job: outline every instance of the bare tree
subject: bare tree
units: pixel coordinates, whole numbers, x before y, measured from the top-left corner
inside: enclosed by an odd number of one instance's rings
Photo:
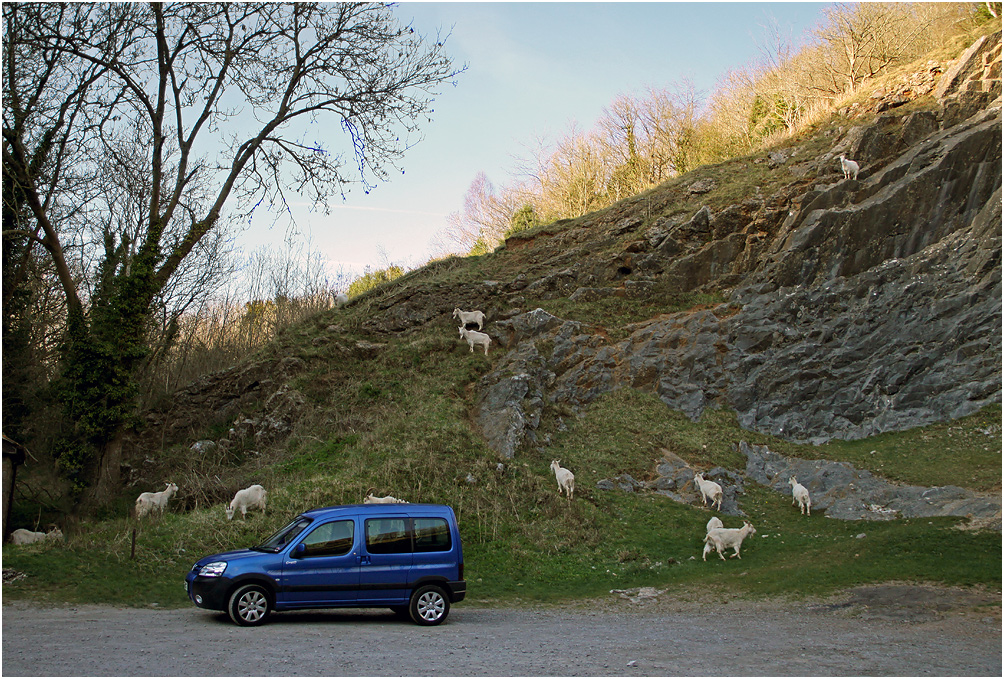
[[[515,195],[510,191],[497,191],[484,172],[479,172],[465,194],[463,211],[451,213],[447,218],[448,225],[444,231],[443,237],[450,244],[456,247],[459,252],[481,254],[480,250],[489,251],[501,243],[509,226],[513,215],[519,206]]]
[[[601,159],[606,177],[606,202],[612,202],[637,193],[691,169],[695,161],[699,142],[697,133],[699,98],[691,83],[684,81],[661,88],[649,88],[643,97],[620,95],[605,109],[597,125],[598,131],[591,139]]]
[[[67,473],[103,500],[116,486],[123,428],[135,405],[134,371],[147,355],[145,335],[153,302],[209,233],[219,228],[225,207],[247,219],[259,205],[285,206],[292,190],[321,206],[358,184],[366,190],[389,176],[406,150],[418,140],[419,125],[429,114],[436,89],[457,76],[440,40],[429,41],[396,20],[390,7],[373,3],[306,4],[185,3],[119,4],[4,4],[4,176],[21,190],[31,221],[17,225],[18,232],[45,249],[55,266],[69,315],[62,394],[77,430],[60,457]],[[103,200],[102,170],[111,162],[141,208],[138,218]],[[69,244],[79,244],[94,283],[89,293],[81,290],[68,258]],[[139,141],[144,154],[131,153]]]
[[[856,3],[852,4],[837,4],[823,8],[824,20],[816,35],[826,49],[821,52],[823,70],[833,84],[832,94],[853,93],[863,82],[878,75],[929,47],[933,29],[947,21],[952,24],[960,9],[950,3]]]
[[[638,192],[645,185],[647,176],[647,162],[641,155],[639,149],[639,128],[641,124],[641,112],[637,101],[630,96],[620,95],[604,110],[598,123],[599,133],[597,146],[605,161],[606,189],[611,199],[615,201]]]

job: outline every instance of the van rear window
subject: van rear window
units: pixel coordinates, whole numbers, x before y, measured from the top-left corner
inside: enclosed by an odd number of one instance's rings
[[[415,518],[414,523],[415,539],[414,552],[426,552],[449,551],[451,547],[451,536],[447,521],[439,518]]]
[[[449,525],[445,519],[437,518],[395,518],[374,518],[365,520],[366,542],[367,551],[372,554],[381,554],[449,551],[452,547]]]

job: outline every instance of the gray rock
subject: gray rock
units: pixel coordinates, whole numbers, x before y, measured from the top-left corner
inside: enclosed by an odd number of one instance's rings
[[[772,151],[767,154],[767,163],[769,168],[775,168],[786,163],[790,157],[784,151]]]
[[[1001,31],[997,33],[980,37],[966,50],[940,78],[934,92],[936,98],[941,99],[959,88],[966,79],[972,77],[978,70],[982,70],[982,57],[1001,42]]]
[[[507,380],[497,382],[483,394],[478,419],[478,423],[489,445],[506,458],[512,458],[525,436],[528,420],[523,410],[522,401],[529,391],[531,378],[528,374],[513,375]]]
[[[807,460],[786,457],[768,450],[766,446],[750,445],[743,441],[740,445],[740,451],[747,459],[746,475],[757,482],[785,495],[792,495],[788,478],[795,475],[799,482],[808,489],[813,510],[823,510],[827,517],[848,520],[879,520],[939,516],[967,516],[1001,519],[1001,499],[1000,495],[982,494],[953,486],[927,488],[890,482],[877,476],[866,470],[859,470],[847,463],[822,460]]]
[[[688,193],[697,195],[709,193],[717,187],[717,183],[711,178],[705,178],[691,184],[688,188]]]
[[[637,481],[627,473],[618,476],[613,479],[619,489],[625,492],[634,492],[640,489],[644,488],[644,484]]]
[[[190,447],[191,452],[202,455],[200,454],[211,452],[217,448],[217,444],[213,441],[209,440],[201,440],[192,444]]]

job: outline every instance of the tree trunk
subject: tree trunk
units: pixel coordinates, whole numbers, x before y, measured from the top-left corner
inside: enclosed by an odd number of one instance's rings
[[[124,438],[124,430],[119,430],[108,443],[104,446],[96,473],[96,482],[88,491],[85,502],[88,506],[97,507],[105,504],[119,491],[120,483],[120,471]]]

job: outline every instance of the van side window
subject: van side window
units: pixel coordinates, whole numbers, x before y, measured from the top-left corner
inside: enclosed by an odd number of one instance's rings
[[[447,520],[439,518],[414,518],[415,545],[414,552],[426,552],[449,551],[451,547],[451,537]]]
[[[354,522],[350,520],[342,520],[322,524],[309,533],[303,541],[304,549],[303,555],[307,557],[314,556],[341,556],[347,554],[353,546],[354,536]]]
[[[366,534],[366,548],[370,554],[411,553],[412,549],[411,533],[408,529],[408,518],[377,518],[365,520]]]

